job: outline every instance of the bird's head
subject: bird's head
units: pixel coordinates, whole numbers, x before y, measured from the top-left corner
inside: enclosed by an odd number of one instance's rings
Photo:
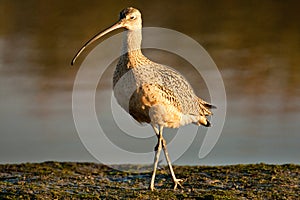
[[[85,48],[103,36],[114,30],[121,28],[125,28],[130,31],[130,30],[134,31],[142,28],[142,21],[141,14],[139,10],[132,7],[128,7],[120,12],[120,17],[119,21],[110,27],[103,31],[97,34],[86,43],[78,52],[74,57],[72,60],[71,65],[73,65],[78,57],[84,50]]]
[[[132,30],[141,29],[142,27],[142,21],[141,14],[139,10],[131,7],[125,9],[120,12],[120,18],[118,23],[117,21],[117,24],[120,23],[122,27],[127,28],[125,29]]]

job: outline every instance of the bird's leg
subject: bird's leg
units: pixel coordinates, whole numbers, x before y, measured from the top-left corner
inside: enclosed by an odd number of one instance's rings
[[[153,128],[158,138],[158,142],[155,148],[156,153],[155,154],[153,166],[153,171],[151,180],[149,188],[152,192],[154,189],[154,184],[156,172],[159,159],[161,150],[162,148],[162,143],[161,134],[158,130],[157,127],[153,126]]]
[[[181,189],[182,188],[184,187],[179,183],[182,182],[182,179],[177,179],[173,170],[171,163],[171,161],[168,154],[166,141],[162,136],[162,145],[163,149],[168,165],[170,171],[174,184],[174,190],[178,189],[177,188],[178,185]]]
[[[159,134],[160,136],[159,129],[154,125],[152,125],[153,128],[155,132],[158,139],[159,141],[159,136],[160,138]],[[156,152],[158,148],[159,142],[158,142],[154,149],[155,153]]]

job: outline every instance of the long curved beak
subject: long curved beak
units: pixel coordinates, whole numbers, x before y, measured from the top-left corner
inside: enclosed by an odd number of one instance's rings
[[[75,65],[74,64],[76,60],[79,56],[86,48],[87,47],[94,42],[103,36],[110,32],[119,28],[120,28],[124,27],[123,22],[121,19],[120,21],[119,21],[107,29],[97,34],[82,46],[80,50],[78,51],[74,57],[71,62],[71,65]]]

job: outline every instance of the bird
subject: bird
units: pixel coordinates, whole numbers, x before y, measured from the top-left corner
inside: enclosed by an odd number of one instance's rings
[[[151,125],[157,137],[157,143],[154,149],[155,153],[153,164],[153,169],[149,189],[153,191],[155,189],[154,185],[157,168],[161,151],[163,150],[174,185],[173,189],[183,188],[182,184],[183,180],[176,178],[171,162],[167,148],[167,143],[163,136],[163,128],[177,128],[192,123],[201,126],[210,127],[211,125],[207,117],[213,114],[211,109],[216,107],[197,96],[188,81],[178,72],[172,68],[152,61],[144,55],[141,48],[142,36],[142,18],[141,13],[137,8],[129,7],[122,10],[118,21],[110,27],[98,33],[84,44],[79,50],[71,61],[71,65],[74,65],[80,54],[91,44],[103,36],[114,30],[122,28],[126,30],[123,34],[123,44],[121,54],[113,75],[113,87],[114,95],[119,105],[133,117],[138,123],[147,123]]]

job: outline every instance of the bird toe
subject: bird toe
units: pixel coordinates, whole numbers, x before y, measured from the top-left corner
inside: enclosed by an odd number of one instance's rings
[[[183,188],[182,184],[179,182],[183,182],[183,180],[181,179],[175,179],[174,182],[174,190],[176,190],[178,186],[181,188]]]

